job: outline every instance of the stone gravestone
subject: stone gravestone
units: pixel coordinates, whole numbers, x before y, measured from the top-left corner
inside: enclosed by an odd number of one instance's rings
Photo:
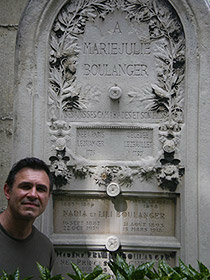
[[[71,261],[79,265],[85,271],[90,271],[98,263],[105,269],[112,252],[123,254],[128,262],[135,264],[147,261],[163,259],[174,265],[179,254],[180,245],[179,234],[179,184],[184,171],[180,150],[184,118],[183,114],[185,66],[185,39],[182,25],[174,9],[165,1],[146,1],[131,3],[124,1],[97,1],[79,2],[75,1],[66,4],[59,12],[53,24],[50,38],[49,74],[48,127],[46,137],[47,156],[50,155],[51,169],[55,176],[56,186],[53,197],[53,231],[61,246],[56,249],[58,257],[56,267],[59,272],[68,271]],[[71,248],[72,244],[78,245],[82,248]]]
[[[128,263],[136,265],[151,260],[165,260],[171,265],[175,265],[180,257],[194,266],[196,259],[208,260],[209,251],[205,241],[210,230],[204,218],[208,212],[207,202],[209,196],[206,190],[206,182],[200,174],[208,174],[208,163],[204,169],[197,151],[208,158],[208,151],[205,138],[210,132],[201,120],[207,118],[208,104],[198,100],[198,94],[205,96],[208,86],[206,78],[201,92],[198,80],[205,76],[204,66],[208,68],[203,49],[199,51],[204,62],[198,67],[196,45],[205,35],[205,24],[198,27],[192,11],[196,14],[195,1],[191,1],[191,6],[180,0],[179,7],[174,1],[160,0],[138,1],[112,0],[102,1],[30,1],[22,17],[17,45],[16,63],[17,67],[16,87],[18,93],[15,104],[15,124],[14,143],[15,159],[30,154],[46,159],[55,177],[55,186],[50,204],[38,225],[42,231],[49,235],[55,245],[57,255],[56,272],[64,274],[71,271],[71,262],[77,264],[83,271],[90,272],[98,264],[108,271],[108,261],[118,253],[123,256]],[[198,189],[205,192],[205,197],[198,196]],[[201,30],[199,36],[196,32],[196,28]],[[202,3],[202,12],[207,7]],[[197,134],[200,138],[197,145]]]

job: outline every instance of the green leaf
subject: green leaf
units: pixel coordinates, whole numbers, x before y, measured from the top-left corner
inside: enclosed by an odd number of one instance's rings
[[[49,269],[45,267],[38,263],[37,262],[37,266],[40,273],[41,274],[40,277],[41,280],[60,280],[64,279],[61,274],[56,275],[52,276],[51,277],[51,273]]]
[[[116,277],[117,275],[117,280],[124,280],[124,279],[128,280],[129,278],[130,273],[129,268],[129,267],[125,261],[120,257],[117,254],[117,258],[115,264],[113,261],[111,266],[109,265],[115,275]]]
[[[0,280],[20,280],[20,273],[18,267],[15,272],[13,274],[9,274],[5,271],[4,270],[2,271],[3,275],[4,276],[0,277]],[[27,277],[21,280],[28,280],[32,278],[32,276],[28,277]]]
[[[209,270],[205,265],[198,261],[198,263],[199,269],[202,274],[202,275],[209,276],[210,276],[210,271]]]
[[[49,279],[54,280],[62,280],[65,278],[61,276],[63,275],[59,274],[57,275],[55,275]]]
[[[118,267],[118,270],[122,276],[126,279],[129,279],[129,277],[131,273],[133,270],[133,266],[130,266],[126,263],[124,259],[118,255],[117,254],[116,263]]]
[[[163,272],[164,272],[166,276],[171,276],[172,274],[175,275],[179,276],[177,272],[172,268],[170,268],[172,267],[165,262],[166,261],[163,261],[159,262],[159,269]]]
[[[76,274],[76,275],[78,278],[76,279],[79,279],[83,280],[84,279],[84,275],[77,265],[76,265],[73,263],[71,263],[73,269]]]
[[[192,276],[190,274],[190,270],[189,269],[181,260],[180,258],[179,260],[179,264],[180,272],[185,275],[188,276]]]
[[[43,280],[46,280],[51,279],[51,275],[49,270],[45,267],[38,263],[37,262],[37,266],[39,271],[41,275],[41,277],[39,277]]]
[[[94,272],[90,272],[92,273],[86,275],[84,278],[86,280],[90,280],[94,279],[99,275],[103,273],[101,272],[103,272],[101,267],[100,266],[96,266],[93,271]]]
[[[78,266],[72,263],[72,267],[74,270],[76,275],[70,274],[72,273],[68,273],[66,274],[74,280],[102,280],[109,279],[110,277],[110,275],[104,274],[102,268],[100,266],[96,266],[93,271],[89,274],[83,274],[81,270],[80,270]]]
[[[198,278],[200,273],[190,265],[189,264],[189,269],[192,276],[196,278],[197,276]]]
[[[103,280],[110,279],[111,276],[103,273],[99,275],[93,280]]]
[[[67,274],[70,278],[74,280],[78,280],[79,279],[77,275],[74,275],[70,273],[67,273]]]
[[[153,267],[155,263],[156,262],[146,262],[148,263],[143,264],[147,266],[146,274],[147,278],[152,279],[160,279],[157,271]]]

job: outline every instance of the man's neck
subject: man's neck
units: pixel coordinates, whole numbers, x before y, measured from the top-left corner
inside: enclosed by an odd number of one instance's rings
[[[4,212],[0,214],[0,223],[9,235],[17,239],[22,239],[22,240],[26,238],[31,234],[32,230],[33,221],[31,220],[18,219],[17,217],[13,217],[8,209],[8,207]]]

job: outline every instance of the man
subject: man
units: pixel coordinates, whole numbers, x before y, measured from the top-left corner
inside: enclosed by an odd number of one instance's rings
[[[2,275],[2,269],[11,275],[19,267],[21,279],[29,276],[33,276],[33,279],[40,279],[40,274],[37,267],[37,262],[51,270],[54,262],[54,253],[53,246],[49,239],[35,228],[33,224],[36,218],[43,213],[47,205],[53,185],[53,183],[51,175],[47,165],[43,161],[36,158],[26,158],[21,160],[14,165],[9,173],[8,177],[4,186],[4,193],[8,202],[6,210],[0,214],[0,275]]]

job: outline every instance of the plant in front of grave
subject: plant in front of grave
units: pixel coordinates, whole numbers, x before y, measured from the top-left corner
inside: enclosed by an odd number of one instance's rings
[[[210,280],[210,271],[205,265],[198,261],[199,270],[197,270],[190,265],[188,266],[183,263],[183,261],[179,260],[179,265],[173,268],[169,264],[164,261],[159,261],[157,269],[154,268],[154,262],[148,262],[141,265],[135,268],[134,265],[128,265],[124,259],[118,255],[117,255],[116,259],[109,262],[109,266],[114,274],[116,280],[153,280]]]
[[[37,262],[37,266],[40,273],[40,279],[43,280],[62,280],[65,278],[60,274],[52,276],[51,273],[48,268],[47,268],[43,266],[38,263]]]
[[[147,278],[145,279],[163,280],[184,280],[182,279],[188,280],[184,278],[183,278],[181,274],[179,274],[176,270],[176,268],[173,268],[167,263],[163,260],[161,261],[159,261],[157,270],[154,268],[151,270],[147,272]]]
[[[198,261],[198,265],[199,271],[194,268],[191,265],[187,266],[180,258],[179,262],[179,266],[174,268],[178,274],[179,274],[181,278],[179,279],[194,280],[210,280],[210,272],[208,268],[202,263]]]
[[[112,279],[119,280],[210,280],[210,271],[205,265],[198,261],[198,270],[194,268],[191,265],[187,266],[180,258],[178,266],[172,267],[165,261],[162,260],[157,263],[157,268],[154,268],[155,261],[144,263],[136,267],[134,265],[130,265],[121,257],[118,254],[115,259],[111,260],[108,264],[113,273]],[[76,265],[72,263],[72,267],[75,273],[76,274],[66,273],[72,280],[103,280],[110,279],[112,275],[105,274],[100,266],[96,266],[91,273],[88,274],[81,271],[81,269]],[[45,267],[37,263],[38,268],[40,273],[40,280],[62,280],[66,279],[60,274],[52,276],[50,271]],[[6,271],[2,270],[2,275],[0,275],[0,280],[28,280],[34,278],[31,276],[21,279],[18,267],[15,272],[12,274],[7,273]]]
[[[76,280],[103,280],[110,279],[110,275],[105,274],[100,266],[96,266],[92,272],[88,274],[87,273],[83,273],[80,268],[76,265],[72,263],[71,264],[73,269],[75,273],[76,274],[67,273],[67,274],[71,279]]]
[[[1,277],[0,275],[0,280],[28,280],[32,278],[32,276],[24,278],[20,278],[20,272],[18,268],[17,268],[13,274],[10,274],[3,270],[2,273]]]
[[[154,262],[149,262],[142,264],[135,268],[135,267],[136,266],[127,264],[125,260],[121,257],[118,255],[117,255],[115,260],[111,260],[108,264],[109,266],[116,278],[116,280],[138,280],[148,279],[150,278],[147,278],[148,273],[149,275],[153,272],[151,272],[154,265]],[[156,278],[152,278],[150,279],[154,279]],[[151,274],[154,275],[156,274]]]

